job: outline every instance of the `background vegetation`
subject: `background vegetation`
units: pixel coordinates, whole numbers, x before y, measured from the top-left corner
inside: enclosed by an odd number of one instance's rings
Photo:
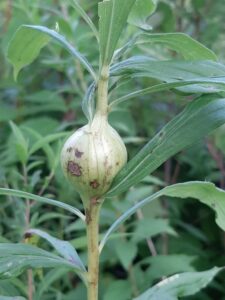
[[[89,76],[78,61],[74,61],[58,44],[50,43],[41,53],[40,57],[20,74],[17,82],[14,82],[12,68],[6,58],[6,51],[8,43],[16,29],[22,24],[40,24],[53,28],[59,28],[94,65],[98,63],[98,48],[92,33],[87,25],[66,1],[56,1],[2,0],[0,4],[0,138],[0,186],[24,190],[36,194],[58,199],[82,209],[79,197],[63,177],[59,163],[59,153],[64,140],[73,130],[86,123],[81,107],[81,101],[88,87]],[[225,235],[214,222],[214,212],[195,201],[178,199],[171,201],[165,198],[147,206],[121,228],[119,234],[115,234],[104,249],[101,259],[101,281],[100,292],[103,300],[128,300],[147,288],[161,278],[178,272],[209,269],[215,265],[225,266]],[[224,163],[225,145],[225,128],[221,127],[210,136],[176,155],[140,184],[112,202],[106,202],[103,207],[101,219],[101,233],[124,211],[134,203],[165,185],[190,180],[212,180],[218,187],[225,188],[225,167]],[[40,245],[48,250],[49,245],[23,234],[29,228],[40,228],[61,239],[70,240],[85,261],[86,257],[86,242],[83,224],[78,220],[65,214],[62,210],[12,197],[1,197],[0,206],[0,242],[27,242]],[[225,11],[224,0],[181,0],[167,1],[160,1],[156,12],[147,22],[153,27],[155,32],[185,32],[215,51],[221,61],[225,60],[225,23],[223,22]],[[130,157],[156,132],[183,108],[193,97],[167,91],[143,96],[116,107],[110,116],[110,122],[120,133],[126,143]],[[36,291],[36,299],[55,299],[59,300],[84,299],[85,291],[79,279],[73,274],[66,275],[66,270],[59,269],[47,271],[39,270],[33,272],[33,285]],[[28,272],[18,278],[9,280],[0,280],[0,295],[10,296],[19,295],[27,297],[27,288],[30,277]],[[197,295],[187,298],[198,300],[225,299],[225,278],[221,274],[208,288]],[[150,47],[140,46],[148,55],[161,58],[168,58],[176,56],[175,52],[159,49],[159,45]],[[149,85],[150,78],[140,81],[136,79],[124,83],[117,92],[119,96],[133,89],[133,85],[144,87]],[[97,23],[97,1],[82,0],[80,2],[93,21]],[[133,33],[133,27],[129,25],[123,34],[126,38]],[[139,54],[139,48],[135,47],[134,54]],[[23,140],[23,148],[18,138]],[[11,120],[19,127],[14,126]]]

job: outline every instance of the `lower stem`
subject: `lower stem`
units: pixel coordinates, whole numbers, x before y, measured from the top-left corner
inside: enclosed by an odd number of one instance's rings
[[[87,236],[88,252],[88,300],[97,300],[98,298],[98,292],[99,270],[99,248],[98,250],[99,242],[99,214],[101,205],[94,199],[94,201],[91,200],[90,206],[86,209]]]

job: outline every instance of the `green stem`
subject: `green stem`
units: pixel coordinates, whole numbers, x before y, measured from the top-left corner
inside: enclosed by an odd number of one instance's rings
[[[97,105],[96,110],[97,114],[101,114],[103,116],[107,116],[108,114],[108,90],[109,72],[109,66],[103,66],[101,70],[100,77],[98,83],[98,92]]]
[[[98,300],[98,293],[99,271],[99,216],[101,205],[104,201],[101,199],[93,198],[88,201],[84,199],[85,211],[86,215],[87,233],[88,255],[88,300]],[[98,82],[98,90],[96,110],[96,115],[103,117],[107,119],[108,111],[108,92],[109,70],[109,66],[103,66],[101,69],[100,76]]]
[[[100,202],[98,202],[95,198],[91,200],[89,205],[86,209],[87,236],[88,252],[88,300],[97,300],[98,298],[98,292],[99,270],[99,252],[98,248],[99,244],[99,215],[101,206]]]

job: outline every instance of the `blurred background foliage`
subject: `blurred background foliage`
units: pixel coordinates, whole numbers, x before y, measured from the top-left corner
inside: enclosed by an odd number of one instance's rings
[[[78,195],[64,179],[59,164],[59,153],[64,140],[74,130],[86,123],[81,107],[81,101],[91,80],[78,61],[74,61],[65,51],[53,42],[42,50],[38,60],[21,72],[17,81],[13,80],[12,68],[6,58],[7,45],[13,34],[21,24],[45,25],[51,28],[57,28],[91,61],[94,66],[98,65],[98,47],[93,35],[88,26],[74,9],[67,1],[53,0],[1,0],[0,7],[0,186],[14,188],[64,201],[82,209]],[[147,206],[144,211],[140,211],[116,233],[103,250],[101,261],[101,281],[100,292],[102,300],[128,300],[165,276],[184,271],[203,270],[216,265],[225,266],[225,234],[214,223],[214,213],[208,208],[193,200],[169,199],[164,198]],[[207,138],[176,155],[138,185],[116,199],[106,201],[102,211],[101,222],[101,232],[105,231],[118,216],[134,203],[165,185],[192,180],[210,180],[225,189],[225,127],[221,127]],[[166,0],[158,2],[158,7],[154,15],[147,21],[153,28],[153,32],[185,32],[215,51],[220,61],[225,61],[225,6],[223,0]],[[84,227],[82,223],[59,209],[11,197],[1,197],[0,206],[0,242],[17,242],[24,241],[24,232],[29,228],[41,228],[58,238],[71,241],[85,261],[86,257],[86,243]],[[138,149],[191,100],[191,95],[167,91],[140,97],[119,105],[111,112],[110,122],[120,133],[126,143],[130,157],[137,153]],[[85,290],[79,279],[73,274],[66,274],[65,270],[33,271],[34,299],[51,300],[85,299]],[[24,273],[20,278],[0,281],[0,295],[10,296],[19,295],[27,297],[28,274]],[[197,295],[187,298],[196,300],[225,299],[225,278],[221,275],[208,288]],[[151,79],[135,79],[125,83],[110,96],[113,99],[139,87],[145,88],[151,84]],[[150,47],[140,45],[146,54],[162,59],[174,58],[176,54],[157,45]],[[81,5],[97,25],[97,1],[80,0]],[[132,36],[136,29],[129,24],[120,43]],[[48,250],[48,245],[41,241],[25,239]],[[136,47],[133,53],[138,54],[140,49]]]

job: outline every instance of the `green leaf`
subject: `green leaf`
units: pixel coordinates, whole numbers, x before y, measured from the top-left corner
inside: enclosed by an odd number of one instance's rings
[[[212,93],[213,92],[220,91],[224,91],[225,87],[223,82],[221,82],[222,77],[217,79],[215,78],[210,79],[200,78],[191,81],[187,80],[180,80],[179,82],[163,83],[154,85],[144,89],[138,90],[134,92],[125,95],[111,102],[112,103],[108,106],[111,108],[116,105],[125,101],[132,99],[138,99],[138,97],[148,94],[164,91],[171,89],[187,86],[192,86],[198,84],[206,85],[210,85],[211,86],[206,89],[210,88]],[[197,92],[198,88],[194,90]]]
[[[89,63],[84,56],[80,53],[61,35],[55,31],[43,26],[21,25],[14,35],[9,45],[8,50],[7,56],[9,60],[10,60],[14,67],[14,75],[15,79],[16,79],[20,70],[31,63],[36,59],[39,54],[40,50],[53,38],[58,42],[74,57],[80,61],[93,77],[96,81],[96,75],[93,69]]]
[[[88,15],[79,4],[77,0],[70,0],[71,5],[74,7],[79,14],[89,26],[94,34],[97,40],[99,41],[99,35],[98,31],[95,26],[94,24]]]
[[[117,242],[115,247],[117,255],[120,261],[125,269],[128,270],[130,265],[137,254],[137,245],[134,243],[133,242],[124,240],[121,240]]]
[[[203,45],[188,35],[183,33],[170,33],[154,34],[142,33],[137,40],[136,44],[149,44],[156,43],[164,45],[175,51],[180,54],[187,60],[217,60],[217,58],[214,52]]]
[[[151,173],[169,158],[181,150],[202,138],[213,130],[225,123],[225,99],[216,99],[211,96],[203,96],[192,102],[178,115],[172,120],[151,140],[127,163],[115,178],[107,196],[114,196],[126,190],[131,186],[140,182],[143,178]]]
[[[15,145],[16,149],[16,152],[22,164],[26,164],[27,161],[29,156],[28,153],[28,143],[25,138],[22,132],[18,126],[14,123],[11,120],[10,122],[10,126],[13,132],[14,136]]]
[[[192,198],[197,199],[201,202],[207,205],[211,208],[216,212],[216,222],[219,227],[225,231],[225,194],[224,190],[217,188],[213,183],[207,182],[186,182],[188,183],[183,183],[169,186],[164,189],[163,194],[170,197],[188,198]]]
[[[65,267],[76,270],[76,272],[81,273],[79,268],[75,268],[74,264],[73,264],[62,258],[58,256],[36,247],[30,245],[24,244],[14,244],[4,243],[0,245],[0,278],[5,279],[3,278],[8,278],[20,275],[23,271],[29,268],[48,268],[61,267]]]
[[[135,229],[132,241],[138,242],[144,239],[153,237],[159,234],[164,233],[166,233],[175,236],[177,235],[174,229],[169,225],[169,221],[165,219],[161,219],[157,218],[155,219],[143,219],[138,221],[136,229]]]
[[[31,145],[33,145],[29,151],[29,155],[31,155],[36,151],[40,149],[43,149],[47,157],[50,170],[53,171],[56,167],[58,162],[56,158],[55,154],[53,150],[48,143],[48,141],[47,137],[43,137],[40,133],[33,129],[29,127],[24,126],[23,128],[28,132],[31,137],[34,137],[37,142],[35,142]],[[52,136],[51,134],[50,136]],[[35,149],[34,147],[35,145]]]
[[[145,265],[145,267],[148,262],[150,266],[148,270],[148,278],[150,277],[152,280],[162,278],[162,276],[169,276],[179,272],[191,272],[195,271],[195,269],[192,265],[194,261],[198,258],[194,256],[190,256],[182,254],[173,254],[171,255],[160,255],[148,257],[144,259],[140,262],[141,265]]]
[[[44,34],[40,34],[38,31],[34,31],[22,25],[15,33],[10,42],[8,49],[7,56],[10,61],[14,67],[14,77],[16,81],[16,79],[20,70],[31,63],[36,59],[39,54],[41,49],[46,45],[47,45],[50,40],[49,36]]]
[[[85,219],[85,217],[82,212],[75,208],[65,203],[58,201],[50,199],[29,193],[18,190],[2,188],[0,188],[0,195],[4,195],[11,196],[28,199],[34,200],[38,202],[47,204],[62,208],[79,217],[84,221]]]
[[[166,196],[184,198],[188,198],[190,197],[196,199],[212,208],[216,213],[216,221],[217,225],[225,231],[225,191],[216,187],[213,183],[207,182],[193,181],[195,182],[191,182],[181,183],[165,187],[156,193],[144,199],[136,204],[130,208],[117,219],[111,226],[105,234],[100,243],[99,250],[101,252],[105,244],[112,232],[113,232],[132,215],[137,212],[137,210],[141,208],[147,204],[153,201],[162,196]]]
[[[129,281],[125,280],[118,280],[110,283],[108,289],[107,287],[105,294],[104,292],[103,300],[116,300],[114,299],[121,300],[130,300],[132,296],[132,291],[131,286]]]
[[[34,144],[31,148],[29,152],[30,155],[42,148],[44,148],[48,143],[59,140],[61,138],[66,138],[64,137],[68,136],[68,132],[58,132],[60,133],[55,133],[48,135],[44,137],[42,137],[35,143]]]
[[[88,120],[88,121],[92,121],[94,116],[94,106],[95,108],[94,102],[94,98],[96,86],[95,82],[93,82],[88,88],[84,98],[82,102],[82,109],[85,115]]]
[[[85,272],[86,270],[79,256],[74,248],[69,242],[60,240],[56,238],[41,230],[37,229],[30,229],[26,232],[28,233],[37,235],[43,238],[49,242],[56,250],[59,254],[63,256],[67,261],[71,263],[80,270]]]
[[[46,273],[42,279],[37,286],[35,292],[35,300],[42,299],[43,299],[42,295],[46,292],[49,291],[50,287],[53,283],[54,281],[62,279],[63,277],[68,275],[68,269],[62,268],[58,269],[53,269]]]
[[[189,272],[185,273],[177,274],[171,277],[165,279],[154,286],[138,297],[133,300],[178,300],[178,298],[193,295],[200,291],[202,289],[206,287],[211,281],[223,268],[215,267],[207,271],[201,272]]]
[[[111,76],[128,76],[132,78],[137,77],[148,77],[152,78],[169,83],[173,83],[183,81],[190,81],[194,80],[198,81],[202,81],[206,80],[206,85],[198,86],[200,85],[194,85],[192,89],[188,88],[187,92],[192,92],[196,93],[202,92],[211,93],[217,91],[214,87],[215,84],[223,86],[224,91],[225,75],[225,66],[219,63],[212,61],[181,61],[177,60],[159,61],[152,60],[151,58],[144,56],[135,56],[128,59],[113,65],[110,71]],[[209,82],[209,79],[212,84],[208,86]],[[180,89],[185,92],[185,88]]]
[[[100,48],[100,52],[102,65],[109,65],[117,45],[121,33],[124,28],[127,21],[128,16],[131,10],[131,9],[135,2],[135,0],[128,0],[124,1],[118,0],[105,0],[100,2],[98,11],[99,17],[99,26]]]
[[[130,14],[127,22],[138,27],[144,30],[151,30],[152,28],[151,26],[146,23],[148,17],[152,14],[153,14],[156,9],[157,5],[157,0],[136,0],[136,1]]]

